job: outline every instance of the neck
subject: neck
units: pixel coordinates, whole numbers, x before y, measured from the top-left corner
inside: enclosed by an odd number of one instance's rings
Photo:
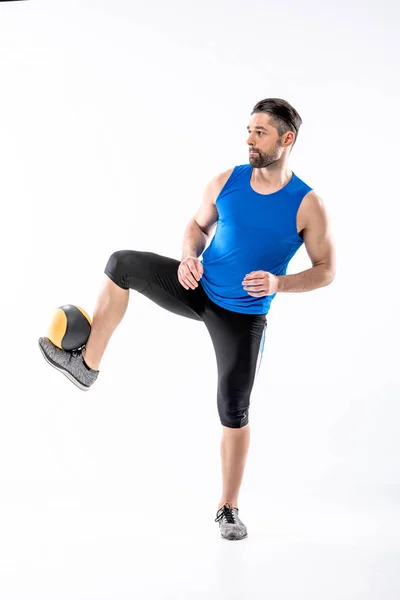
[[[290,180],[292,176],[292,172],[287,165],[277,167],[274,165],[269,166],[261,168],[253,168],[252,176],[254,180],[266,186],[275,187],[282,187],[287,184]]]

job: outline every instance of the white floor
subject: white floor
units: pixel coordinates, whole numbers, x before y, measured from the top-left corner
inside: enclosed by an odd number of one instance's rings
[[[90,599],[124,600],[129,598],[175,600],[214,598],[220,600],[398,600],[400,596],[400,545],[398,521],[390,515],[329,515],[308,513],[265,510],[255,506],[241,515],[249,530],[249,538],[239,542],[229,542],[220,538],[209,507],[195,504],[180,506],[171,518],[161,504],[141,513],[86,510],[34,510],[21,498],[19,507],[1,505],[0,576],[0,600],[77,600]]]

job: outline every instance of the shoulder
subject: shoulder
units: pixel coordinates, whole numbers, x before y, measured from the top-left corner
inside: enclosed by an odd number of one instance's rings
[[[327,221],[328,219],[327,211],[325,203],[321,197],[314,190],[310,190],[304,197],[301,203],[300,209],[301,213],[302,220],[306,227],[317,221]]]
[[[240,176],[244,173],[247,173],[251,167],[249,164],[244,164],[242,165],[237,165],[220,173],[213,178],[213,183],[217,186],[223,187],[231,177],[234,172],[236,177]]]
[[[234,167],[220,173],[216,175],[211,179],[207,185],[206,192],[208,192],[213,199],[214,203],[215,203],[220,193],[229,179],[233,172],[235,168]]]
[[[215,180],[215,185],[220,187],[222,188],[226,183],[232,174],[235,168],[236,167],[233,167],[216,175]]]

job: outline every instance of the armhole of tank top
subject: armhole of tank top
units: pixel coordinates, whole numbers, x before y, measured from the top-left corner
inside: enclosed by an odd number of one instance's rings
[[[227,185],[231,180],[235,172],[238,168],[239,167],[235,166],[232,171],[230,175],[224,184],[219,193],[215,201],[215,206],[217,206],[218,201],[220,197],[220,196],[225,189]]]
[[[299,203],[298,204],[297,209],[295,213],[295,229],[297,236],[298,241],[301,241],[301,243],[304,243],[304,239],[299,234],[297,230],[297,218],[298,212],[303,201],[305,197],[309,192],[313,190],[314,189],[307,186],[306,186],[304,190],[304,193]]]

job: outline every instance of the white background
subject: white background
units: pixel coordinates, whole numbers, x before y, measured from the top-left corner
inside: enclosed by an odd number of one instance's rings
[[[395,1],[277,2],[233,0],[187,1],[72,0],[0,3],[0,41],[1,353],[2,381],[0,412],[0,597],[6,599],[203,599],[206,595],[223,600],[284,599],[393,599],[399,597],[400,408],[398,287],[399,8]],[[337,250],[337,274],[333,285],[310,293],[278,295],[272,303],[264,359],[250,400],[251,445],[238,507],[250,537],[237,545],[221,540],[214,518],[221,491],[219,446],[221,430],[216,403],[216,367],[213,347],[203,324],[173,315],[132,291],[126,316],[109,343],[96,384],[85,394],[45,363],[37,345],[58,305],[73,303],[92,314],[110,253],[125,248],[151,251],[180,259],[183,231],[200,204],[204,187],[215,174],[248,161],[245,130],[254,104],[265,97],[283,97],[297,109],[304,121],[289,166],[321,196],[328,208]],[[289,265],[288,274],[311,267],[304,245]]]

